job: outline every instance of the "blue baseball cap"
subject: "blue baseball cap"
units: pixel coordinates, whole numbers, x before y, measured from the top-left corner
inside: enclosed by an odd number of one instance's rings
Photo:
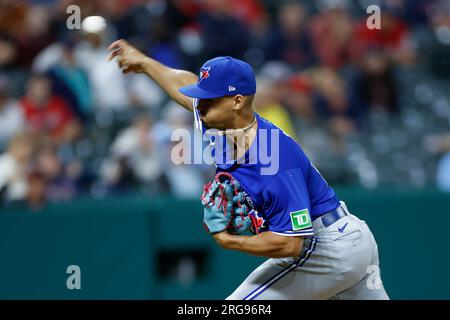
[[[256,84],[255,75],[252,67],[247,63],[241,60],[233,58],[229,56],[213,58],[206,62],[201,68],[198,83],[180,88],[178,91],[187,96],[198,99],[209,99],[240,94],[246,96],[255,94],[256,90]]]

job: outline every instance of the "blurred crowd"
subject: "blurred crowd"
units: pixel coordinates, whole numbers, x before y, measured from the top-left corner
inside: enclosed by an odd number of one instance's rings
[[[156,84],[143,75],[123,75],[115,63],[107,61],[107,47],[114,40],[123,37],[148,55],[171,67],[196,71],[206,59],[228,55],[248,61],[256,69],[258,92],[255,101],[255,110],[297,139],[331,184],[358,184],[370,188],[386,185],[404,185],[422,188],[433,184],[450,191],[450,95],[448,88],[450,72],[450,2],[445,0],[386,0],[382,1],[320,0],[289,1],[263,0],[0,0],[0,198],[3,205],[22,203],[38,210],[49,201],[65,201],[84,195],[96,197],[139,192],[149,195],[171,194],[181,198],[198,198],[202,185],[215,169],[204,165],[175,165],[170,160],[172,130],[180,127],[193,130],[193,116],[169,100]],[[83,23],[81,30],[69,30],[66,23],[70,14],[66,10],[71,5],[79,5],[82,18],[100,16],[107,20],[106,28],[96,28]],[[375,3],[381,8],[381,30],[368,30],[366,7]]]

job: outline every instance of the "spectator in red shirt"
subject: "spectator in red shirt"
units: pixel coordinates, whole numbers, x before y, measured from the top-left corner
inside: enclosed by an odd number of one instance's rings
[[[313,17],[310,25],[311,39],[313,43],[314,49],[318,56],[322,65],[335,69],[339,69],[347,64],[350,58],[350,50],[354,29],[354,24],[352,18],[344,5],[344,7],[337,5],[337,6],[325,9],[319,14]]]
[[[48,78],[42,75],[34,75],[29,80],[27,87],[25,96],[20,100],[23,113],[26,120],[26,124],[32,132],[40,133],[51,137],[56,143],[73,141],[78,135],[80,131],[80,127],[78,122],[71,111],[67,103],[61,98],[53,94],[51,90],[51,84]]]

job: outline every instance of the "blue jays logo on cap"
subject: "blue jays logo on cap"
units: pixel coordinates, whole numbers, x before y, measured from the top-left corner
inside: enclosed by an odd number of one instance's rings
[[[256,90],[256,82],[253,69],[247,62],[227,56],[225,57],[219,57],[209,60],[201,67],[198,82],[194,84],[180,88],[179,91],[183,94],[190,97],[198,99],[209,99],[240,94],[246,96],[255,94]]]
[[[212,67],[202,67],[200,71],[200,75],[199,82],[200,82],[204,79],[208,78],[209,76],[209,72],[211,68]]]

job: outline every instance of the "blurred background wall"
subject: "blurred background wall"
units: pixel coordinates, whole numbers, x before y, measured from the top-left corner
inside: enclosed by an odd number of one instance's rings
[[[102,1],[2,0],[0,8],[0,298],[181,298],[224,298],[262,259],[220,250],[201,229],[200,187],[213,175],[215,169],[204,165],[175,165],[170,161],[171,135],[174,128],[193,130],[193,116],[173,102],[150,80],[141,75],[122,75],[114,62],[108,63],[106,47],[115,39],[125,38],[150,56],[169,66],[197,71],[205,60],[220,55],[230,55],[251,62],[257,74],[258,86],[255,109],[295,138],[353,212],[369,221],[380,244],[383,276],[393,298],[450,298],[450,281],[444,270],[450,261],[444,229],[450,220],[450,2],[437,0],[391,0],[379,1],[313,0],[295,1],[256,0],[114,0]],[[81,8],[81,20],[94,15],[104,17],[107,28],[99,30],[84,22],[82,30],[68,30],[66,8],[73,3]],[[67,291],[65,268],[72,263],[82,266],[82,291]],[[365,9],[373,3],[381,6],[381,30],[367,30]],[[229,279],[221,279],[219,269],[236,265]]]
[[[171,198],[161,198],[153,201],[142,197],[130,196],[111,200],[107,202],[90,199],[78,200],[76,204],[70,203],[52,204],[39,214],[28,211],[11,211],[0,217],[0,299],[225,299],[264,259],[237,252],[222,250],[204,230],[201,223],[201,204],[195,200],[178,200]],[[379,245],[381,273],[385,288],[392,299],[450,299],[450,258],[448,254],[447,226],[450,221],[448,211],[450,200],[447,196],[430,190],[418,192],[391,190],[386,189],[370,192],[352,188],[338,188],[338,192],[348,200],[352,212],[368,222]],[[73,264],[80,268],[81,290],[67,290],[66,281],[72,273],[66,273],[67,268]],[[436,211],[434,220],[428,221],[430,201]],[[424,233],[417,230],[431,230]]]

